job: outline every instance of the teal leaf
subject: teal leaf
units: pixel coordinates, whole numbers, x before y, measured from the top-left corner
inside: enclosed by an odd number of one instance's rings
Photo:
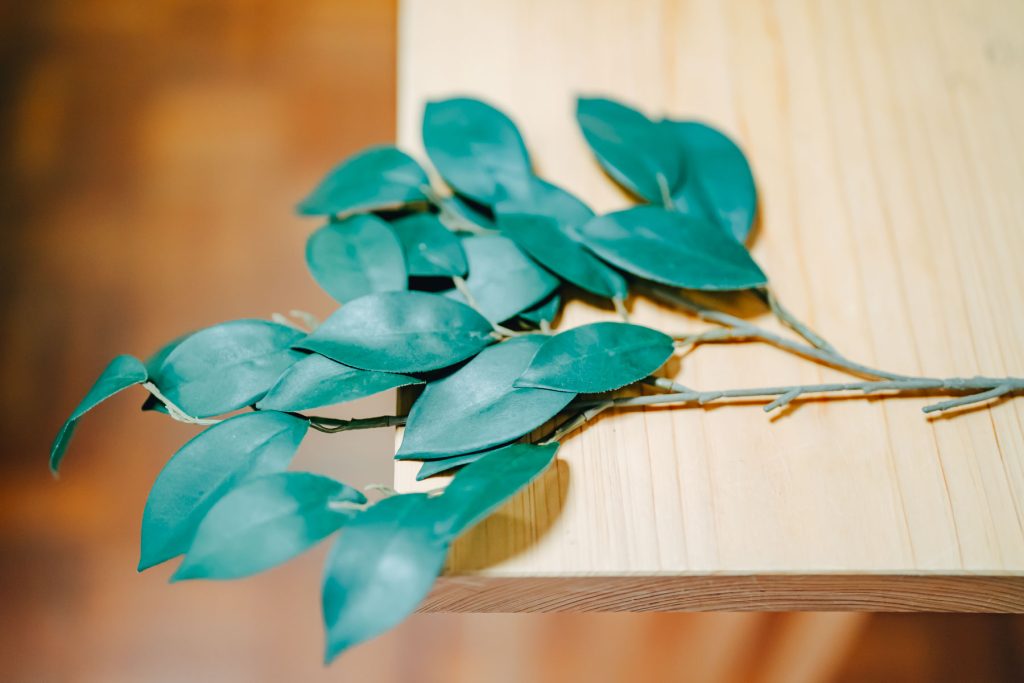
[[[681,185],[685,175],[683,154],[676,138],[661,126],[635,110],[615,101],[599,98],[579,98],[577,105],[577,119],[585,138],[604,170],[617,182],[631,192],[651,203],[662,204],[668,196]]]
[[[535,325],[539,325],[543,321],[550,323],[557,317],[561,309],[562,301],[561,295],[557,292],[548,298],[531,308],[520,312],[519,317]]]
[[[189,333],[178,337],[167,343],[143,362],[149,377],[155,380],[160,367],[166,358],[178,345],[192,333]],[[164,404],[152,394],[147,394],[145,399],[141,407],[141,411],[150,411],[168,414],[168,410]]]
[[[423,383],[419,379],[401,374],[363,370],[347,366],[318,354],[310,354],[288,368],[257,406],[261,410],[276,410],[286,412],[298,412],[351,401],[402,386]]]
[[[416,480],[421,481],[433,476],[448,472],[475,461],[487,454],[489,451],[481,451],[437,460],[423,461],[417,473]]]
[[[696,122],[663,121],[663,125],[679,140],[684,151],[688,173],[685,183],[672,196],[678,210],[717,222],[740,242],[746,241],[752,227],[757,207],[757,194],[754,178],[748,162],[741,149],[728,136],[709,126]]]
[[[477,100],[462,98],[427,103],[423,123],[423,141],[428,156],[441,177],[457,192],[485,205],[493,205],[504,198],[523,194],[532,175],[530,159],[522,139],[515,125],[506,115],[489,105]]]
[[[543,389],[514,387],[514,383],[526,369],[546,338],[542,335],[524,335],[489,348],[451,375],[429,383],[411,408],[397,459],[431,460],[483,450],[514,440],[540,426],[557,414],[574,398],[573,394]]]
[[[325,658],[328,663],[345,650],[389,630],[410,614],[428,594],[444,563],[448,547],[437,530],[436,517],[429,512],[433,501],[424,494],[404,494],[383,499],[347,523],[327,558],[323,582],[322,605],[327,638]]]
[[[146,382],[149,374],[142,362],[130,355],[121,355],[112,360],[104,370],[84,398],[74,410],[69,418],[62,426],[51,447],[49,465],[51,472],[56,475],[79,419],[100,403],[128,387]]]
[[[348,159],[330,171],[312,193],[298,205],[298,212],[303,215],[342,215],[397,208],[409,203],[427,201],[423,188],[429,185],[429,179],[424,170],[410,157],[391,145],[371,148]]]
[[[301,348],[316,352],[355,368],[391,372],[425,372],[449,366],[475,355],[494,340],[490,323],[470,307],[446,297],[420,292],[389,292],[366,296],[345,305],[301,343]]]
[[[364,504],[365,496],[349,486],[326,477],[304,472],[279,472],[249,479],[231,490],[212,506],[200,523],[185,557],[172,579],[231,579],[249,576],[282,563],[300,554],[339,529],[358,513],[358,509],[343,503]]]
[[[442,198],[439,203],[441,211],[439,218],[449,230],[474,232],[479,229],[488,230],[496,230],[494,222],[490,215],[486,215],[463,199],[456,195]]]
[[[628,294],[626,282],[619,274],[596,258],[559,229],[556,219],[545,216],[520,213],[506,213],[499,211],[498,223],[502,231],[539,263],[562,279],[600,297],[625,299]]]
[[[594,217],[594,212],[584,203],[573,194],[547,181],[534,177],[531,181],[526,195],[505,200],[495,207],[496,213],[525,213],[546,216],[555,220],[561,230],[571,237],[573,229],[585,223]]]
[[[706,220],[650,206],[641,206],[595,218],[580,228],[579,233],[584,244],[606,262],[642,278],[677,287],[708,291],[749,289],[766,285],[767,278],[742,244],[716,225]]]
[[[493,511],[526,486],[550,465],[559,447],[558,442],[546,445],[515,444],[487,452],[457,473],[440,496],[432,500],[435,507],[434,513],[440,517],[439,526],[448,539],[453,539],[484,519]]]
[[[421,277],[443,276],[450,277],[461,277],[466,274],[468,267],[465,255],[459,240],[441,221],[435,214],[421,213],[402,218],[392,223],[392,227],[402,246],[409,275]]]
[[[490,321],[500,323],[537,304],[555,291],[560,282],[555,277],[532,261],[514,242],[505,236],[470,236],[462,240],[469,265],[469,274],[465,282],[473,298],[476,308]],[[466,300],[458,290],[449,293],[450,297],[460,301]]]
[[[406,290],[407,276],[402,244],[389,224],[374,216],[360,215],[324,226],[312,234],[307,242],[306,255],[307,265],[317,283],[338,302],[346,302],[374,292]]]
[[[164,359],[153,381],[170,400],[192,416],[205,417],[226,413],[252,404],[259,400],[274,383],[284,370],[302,356],[290,348],[305,336],[301,331],[289,326],[260,320],[238,320],[214,326],[197,332],[178,344]]]
[[[158,476],[149,494],[143,514],[140,571],[165,561],[187,551],[201,521],[213,505],[229,491],[248,478],[286,469],[306,432],[309,424],[304,419],[279,412],[262,411],[241,414],[210,427],[185,444],[168,462]]]
[[[673,353],[674,343],[671,337],[653,329],[631,324],[614,322],[601,322],[577,327],[548,338],[535,355],[528,368],[516,382],[514,386],[544,388],[577,393],[594,393],[611,391],[643,379],[660,368]]]

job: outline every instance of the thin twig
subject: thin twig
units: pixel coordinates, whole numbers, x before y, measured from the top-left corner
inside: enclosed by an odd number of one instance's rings
[[[799,397],[810,394],[828,394],[858,392],[864,394],[887,392],[897,394],[918,393],[924,391],[939,393],[952,393],[971,392],[969,396],[925,407],[925,412],[934,412],[1024,391],[1024,378],[1009,377],[1005,378],[974,377],[976,378],[882,380],[863,382],[817,384],[750,388],[708,391],[691,391],[579,402],[575,407],[586,409],[603,405],[609,401],[616,407],[624,407],[669,404],[691,404],[704,405],[722,399],[740,399],[770,397],[779,397],[766,405],[780,407]]]
[[[212,425],[220,422],[223,420],[208,418],[200,418],[192,416],[187,413],[164,395],[154,383],[150,382],[145,382],[142,386],[167,408],[169,416],[178,421],[191,424],[202,425]]]
[[[873,378],[895,380],[916,379],[909,376],[889,372],[867,366],[849,359],[835,352],[831,352],[788,339],[730,314],[700,305],[682,294],[657,287],[649,287],[644,290],[650,297],[691,312],[700,319],[729,328],[741,336],[752,337],[793,353],[816,361],[822,364],[849,372],[855,375]]]
[[[456,276],[452,278],[456,289],[466,300],[467,304],[485,318],[487,318],[469,288],[464,278]],[[494,332],[503,337],[510,337],[519,336],[525,333],[512,330],[492,321],[489,321]]]
[[[809,343],[817,348],[835,355],[839,355],[838,351],[829,342],[807,325],[794,316],[778,299],[771,290],[766,288],[762,294],[773,313],[780,322],[795,332]]]
[[[625,303],[621,297],[616,296],[611,299],[616,312],[624,323],[630,323],[630,315]]]
[[[538,444],[544,445],[559,441],[568,434],[574,431],[598,415],[605,410],[615,406],[614,400],[610,399],[602,401],[598,401],[573,417],[564,422],[549,434],[537,441]]]
[[[407,419],[405,415],[392,416],[388,415],[367,418],[340,419],[320,417],[307,417],[312,428],[325,433],[335,433],[352,430],[401,426],[405,424]]]

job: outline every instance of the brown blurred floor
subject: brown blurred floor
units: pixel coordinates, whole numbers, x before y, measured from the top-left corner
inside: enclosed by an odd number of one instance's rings
[[[0,681],[265,681],[339,679],[347,674],[367,680],[748,680],[771,669],[773,658],[801,657],[780,643],[800,615],[690,615],[418,616],[390,635],[356,651],[327,671],[319,663],[322,640],[316,594],[323,549],[261,577],[225,584],[166,585],[168,568],[135,574],[138,526],[146,490],[167,457],[194,430],[135,410],[141,394],[117,398],[84,421],[59,485],[45,473],[46,450],[53,432],[104,363],[118,351],[143,355],[180,332],[224,320],[299,307],[324,315],[333,307],[303,270],[305,234],[315,226],[293,217],[291,206],[331,164],[358,148],[394,138],[395,9],[392,2],[248,1],[9,0],[0,4],[0,214],[4,220],[0,267],[0,627]],[[838,680],[1010,681],[1024,670],[1024,630],[1017,618],[886,616],[868,619],[852,650],[836,662]],[[357,484],[389,479],[387,433],[313,439],[304,449],[301,462]],[[351,409],[360,415],[388,410],[380,401]]]

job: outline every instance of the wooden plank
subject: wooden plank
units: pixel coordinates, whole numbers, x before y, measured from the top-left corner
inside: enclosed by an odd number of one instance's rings
[[[422,157],[418,126],[424,101],[460,93],[485,98],[518,121],[541,174],[577,193],[602,212],[630,205],[595,164],[572,120],[575,95],[598,93],[624,99],[651,113],[709,120],[742,141],[757,174],[763,209],[753,251],[785,303],[853,358],[910,375],[953,376],[1024,374],[1024,275],[1019,265],[1024,249],[1024,78],[1023,4],[1004,2],[847,1],[823,2],[516,0],[405,0],[400,9],[398,142]],[[923,398],[807,402],[771,419],[750,404],[698,409],[619,410],[564,442],[556,468],[454,547],[448,573],[483,581],[479,605],[463,590],[460,607],[485,609],[496,590],[513,592],[521,580],[554,592],[533,602],[557,604],[559,591],[573,591],[572,608],[609,606],[608,576],[636,586],[633,597],[668,577],[792,576],[826,582],[820,591],[789,590],[784,599],[763,601],[758,582],[733,582],[754,608],[989,609],[988,590],[1012,593],[997,608],[1019,610],[1024,563],[1024,401],[1007,401],[954,416],[925,419]],[[760,345],[703,347],[670,366],[670,377],[702,389],[828,381],[842,376]],[[637,321],[671,331],[701,327],[673,311],[640,299],[632,304]],[[906,596],[900,575],[1002,577],[952,585],[962,596],[939,595],[924,582]],[[574,301],[561,322],[566,327],[610,314]],[[411,491],[416,467],[405,463],[396,469],[397,487]],[[658,607],[697,609],[686,588]],[[699,597],[722,607],[711,590]],[[452,607],[439,597],[427,606]]]

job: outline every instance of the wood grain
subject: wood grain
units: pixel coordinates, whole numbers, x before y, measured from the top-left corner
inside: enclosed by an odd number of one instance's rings
[[[1024,245],[1024,42],[1019,34],[1024,5],[1008,2],[841,1],[825,2],[507,0],[491,2],[405,0],[400,7],[398,142],[420,155],[419,124],[424,101],[460,93],[485,98],[518,121],[541,174],[577,193],[602,212],[630,203],[597,168],[571,116],[576,94],[604,94],[630,101],[650,113],[708,120],[740,140],[756,169],[762,208],[753,250],[785,304],[853,358],[894,371],[935,376],[1024,374],[1024,276],[1019,265]],[[531,602],[558,601],[559,591],[574,591],[573,609],[614,603],[603,577],[627,576],[638,593],[668,576],[812,577],[819,591],[793,587],[784,601],[761,604],[757,590],[745,589],[750,608],[1020,609],[1024,564],[1024,401],[1006,401],[953,416],[925,419],[922,398],[805,402],[770,420],[756,406],[630,410],[607,414],[563,444],[556,468],[454,547],[448,574],[474,577],[476,592],[460,592],[460,609],[484,608],[498,591],[514,592],[520,581],[552,592]],[[669,366],[668,376],[702,389],[827,381],[842,375],[758,346],[704,347]],[[700,328],[674,312],[639,299],[632,304],[637,321],[670,330]],[[953,581],[954,597],[929,589],[907,598],[901,576],[982,576],[980,583]],[[586,303],[572,302],[562,326],[610,316]],[[682,589],[662,609],[701,607]],[[414,464],[396,469],[398,487],[413,490]],[[740,300],[742,311],[769,327],[769,319]],[[428,606],[445,607],[446,580]]]

